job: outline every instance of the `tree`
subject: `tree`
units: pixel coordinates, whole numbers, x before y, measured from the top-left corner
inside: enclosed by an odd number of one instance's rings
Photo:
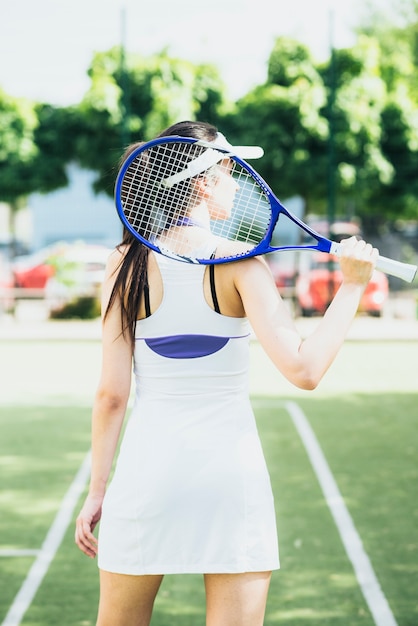
[[[126,145],[134,140],[147,140],[159,133],[162,129],[181,119],[194,119],[203,115],[207,121],[216,121],[217,111],[222,107],[224,87],[215,68],[207,65],[195,65],[187,61],[170,58],[165,50],[148,58],[132,55],[125,59],[120,48],[116,47],[109,51],[95,54],[89,71],[91,85],[79,108],[84,127],[77,141],[77,154],[82,165],[98,172],[98,177],[95,182],[95,190],[112,194],[117,162]]]
[[[398,0],[386,13],[377,8],[371,8],[368,19],[359,30],[378,41],[381,52],[380,67],[381,75],[386,85],[387,95],[381,114],[381,138],[380,147],[383,154],[392,167],[393,175],[378,188],[373,189],[370,200],[372,214],[382,214],[393,220],[399,218],[418,219],[416,170],[418,161],[418,0]]]
[[[418,125],[411,125],[411,101],[403,102],[393,99],[387,105],[382,113],[382,120],[383,134],[381,142],[382,150],[386,157],[393,165],[395,172],[388,185],[384,186],[375,203],[385,206],[385,212],[388,217],[395,219],[401,217],[405,219],[418,219],[417,199],[418,195],[418,182],[417,178],[418,164]]]
[[[74,157],[74,143],[75,129],[72,115],[70,110],[56,108],[46,104],[37,104],[24,99],[15,99],[0,91],[0,199],[10,205],[10,232],[15,240],[15,216],[17,211],[26,205],[26,197],[34,192],[47,192],[68,185],[66,163]]]
[[[38,150],[34,140],[34,134],[38,122],[34,107],[28,100],[12,98],[0,90],[0,200],[13,204],[19,196],[24,195],[27,182],[26,176],[21,176],[27,164],[32,161]],[[23,171],[19,168],[23,167]]]
[[[401,27],[378,26],[379,37],[374,36],[371,23],[360,34],[356,45],[349,49],[335,50],[328,61],[317,66],[306,46],[289,38],[277,38],[269,58],[266,82],[254,88],[236,103],[226,102],[224,86],[215,67],[169,57],[167,50],[147,58],[136,55],[125,56],[119,47],[94,55],[89,72],[91,85],[79,106],[61,109],[14,99],[0,93],[0,199],[10,201],[16,209],[26,195],[34,191],[48,191],[67,184],[66,165],[71,159],[98,173],[94,188],[112,195],[118,160],[129,142],[152,138],[165,127],[181,119],[202,119],[220,126],[235,144],[262,144],[266,155],[256,166],[281,198],[299,195],[304,198],[307,212],[326,212],[330,186],[329,172],[332,164],[337,214],[349,217],[354,213],[370,224],[400,216],[416,217],[418,142],[417,68],[418,51],[417,0],[403,0],[406,7],[409,1],[414,8],[415,22],[406,25],[397,40]]]
[[[0,199],[10,206],[10,232],[12,236],[12,243],[15,239],[15,216],[17,211],[26,205],[27,196],[34,192],[47,192],[68,185],[66,165],[74,156],[74,138],[77,133],[77,113],[69,109],[59,109],[46,104],[37,104],[24,99],[17,99],[0,92]]]
[[[257,167],[282,198],[297,195],[303,196],[307,212],[324,213],[328,205],[331,183],[335,192],[335,214],[342,217],[360,216],[367,225],[392,217],[395,211],[407,211],[416,192],[415,182],[407,188],[409,178],[416,167],[415,146],[418,142],[413,120],[417,118],[412,99],[407,92],[405,82],[388,68],[397,66],[397,57],[390,59],[383,54],[378,41],[373,37],[361,35],[353,48],[336,50],[326,63],[316,66],[307,48],[287,38],[278,38],[269,59],[267,81],[242,98],[225,118],[225,125],[234,141],[241,143],[259,143],[265,148],[265,156]],[[393,205],[382,200],[388,193],[393,195]],[[403,134],[393,136],[403,125]],[[400,175],[400,155],[404,174]],[[332,167],[332,180],[328,175]]]
[[[335,77],[334,128],[336,193],[340,213],[347,214],[354,210],[357,216],[364,217],[371,209],[371,200],[381,187],[389,183],[394,174],[393,166],[386,158],[381,149],[381,139],[382,135],[381,116],[387,100],[387,86],[381,75],[380,66],[380,47],[375,39],[362,36],[352,49],[335,50]],[[325,84],[330,91],[330,66],[328,62],[322,69]]]
[[[15,237],[15,214],[23,204],[24,197],[33,190],[30,172],[30,165],[39,150],[34,141],[34,134],[38,122],[34,107],[31,103],[23,99],[12,98],[0,90],[0,200],[8,204],[10,208],[10,230],[12,237],[12,245],[14,245]],[[14,248],[11,253],[14,255]]]
[[[295,41],[282,37],[277,39],[268,63],[268,78],[265,84],[257,87],[237,102],[236,106],[225,118],[226,127],[233,140],[239,143],[254,143],[263,147],[266,154],[256,167],[280,197],[284,198],[295,195],[301,195],[304,199],[307,212],[320,204],[323,210],[326,193],[326,173],[328,124],[323,112],[326,102],[326,91],[320,75],[317,71],[308,49]]]
[[[34,105],[38,123],[34,131],[34,140],[37,150],[30,164],[33,191],[45,193],[68,185],[67,167],[68,163],[76,159],[76,152],[77,138],[83,130],[83,122],[76,107],[55,108],[51,105],[42,103]]]
[[[368,10],[357,30],[359,34],[365,34],[378,40],[382,51],[382,71],[389,86],[393,79],[397,81],[401,80],[409,83],[409,88],[416,98],[418,94],[418,74],[416,70],[418,63],[418,0],[392,0],[391,2],[387,1],[383,7],[377,2],[368,6]]]

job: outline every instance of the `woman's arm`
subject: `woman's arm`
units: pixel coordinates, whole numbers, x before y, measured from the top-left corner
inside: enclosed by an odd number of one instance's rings
[[[340,263],[343,274],[343,282],[327,311],[312,334],[303,340],[298,332],[287,308],[279,295],[272,276],[266,264],[259,259],[252,259],[237,271],[236,286],[241,296],[247,316],[260,343],[275,365],[290,382],[303,389],[313,389],[317,386],[339,351],[357,311],[364,290],[372,274],[379,252],[364,242],[351,238],[344,242]]]
[[[97,552],[97,542],[92,533],[101,516],[101,507],[112,466],[130,394],[132,363],[132,350],[129,337],[122,336],[121,331],[120,305],[116,300],[102,324],[102,362],[101,373],[92,411],[92,465],[89,492],[76,524],[76,543],[83,552],[93,558]],[[103,318],[109,301],[122,253],[115,250],[109,259],[102,291],[102,304]]]

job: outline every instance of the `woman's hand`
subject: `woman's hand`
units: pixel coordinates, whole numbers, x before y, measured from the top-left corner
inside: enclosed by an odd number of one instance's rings
[[[86,500],[78,516],[76,521],[75,542],[81,551],[92,559],[97,555],[98,547],[97,538],[92,534],[101,517],[101,509],[103,500],[103,496],[97,497],[89,495]]]
[[[372,247],[371,245],[362,240],[358,240],[354,237],[342,241],[342,253],[340,259],[340,266],[343,273],[343,282],[347,284],[353,284],[366,286],[370,279],[374,270],[379,253],[377,249]]]

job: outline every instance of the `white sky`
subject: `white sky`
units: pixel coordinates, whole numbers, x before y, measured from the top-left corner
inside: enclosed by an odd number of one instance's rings
[[[216,64],[228,86],[230,97],[238,97],[265,80],[267,61],[276,36],[287,35],[307,44],[317,59],[328,57],[332,38],[335,47],[351,46],[354,42],[352,28],[359,21],[364,0],[218,0],[210,0],[204,3],[197,0],[78,0],[0,0],[0,87],[10,95],[63,105],[79,102],[88,87],[87,71],[94,52],[106,50],[124,40],[127,51],[148,55],[167,46],[170,54],[196,62],[211,62]],[[125,33],[122,38],[123,13],[125,17]]]

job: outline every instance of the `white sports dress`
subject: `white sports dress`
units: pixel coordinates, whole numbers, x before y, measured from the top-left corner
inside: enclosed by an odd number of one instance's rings
[[[249,325],[246,319],[227,317],[217,313],[207,304],[203,292],[204,266],[188,264],[155,255],[162,275],[164,290],[163,300],[157,311],[137,324],[134,369],[136,380],[135,402],[127,425],[114,475],[105,497],[100,527],[98,565],[103,570],[124,574],[233,573],[279,569],[279,562],[274,505],[270,482],[248,394]]]

